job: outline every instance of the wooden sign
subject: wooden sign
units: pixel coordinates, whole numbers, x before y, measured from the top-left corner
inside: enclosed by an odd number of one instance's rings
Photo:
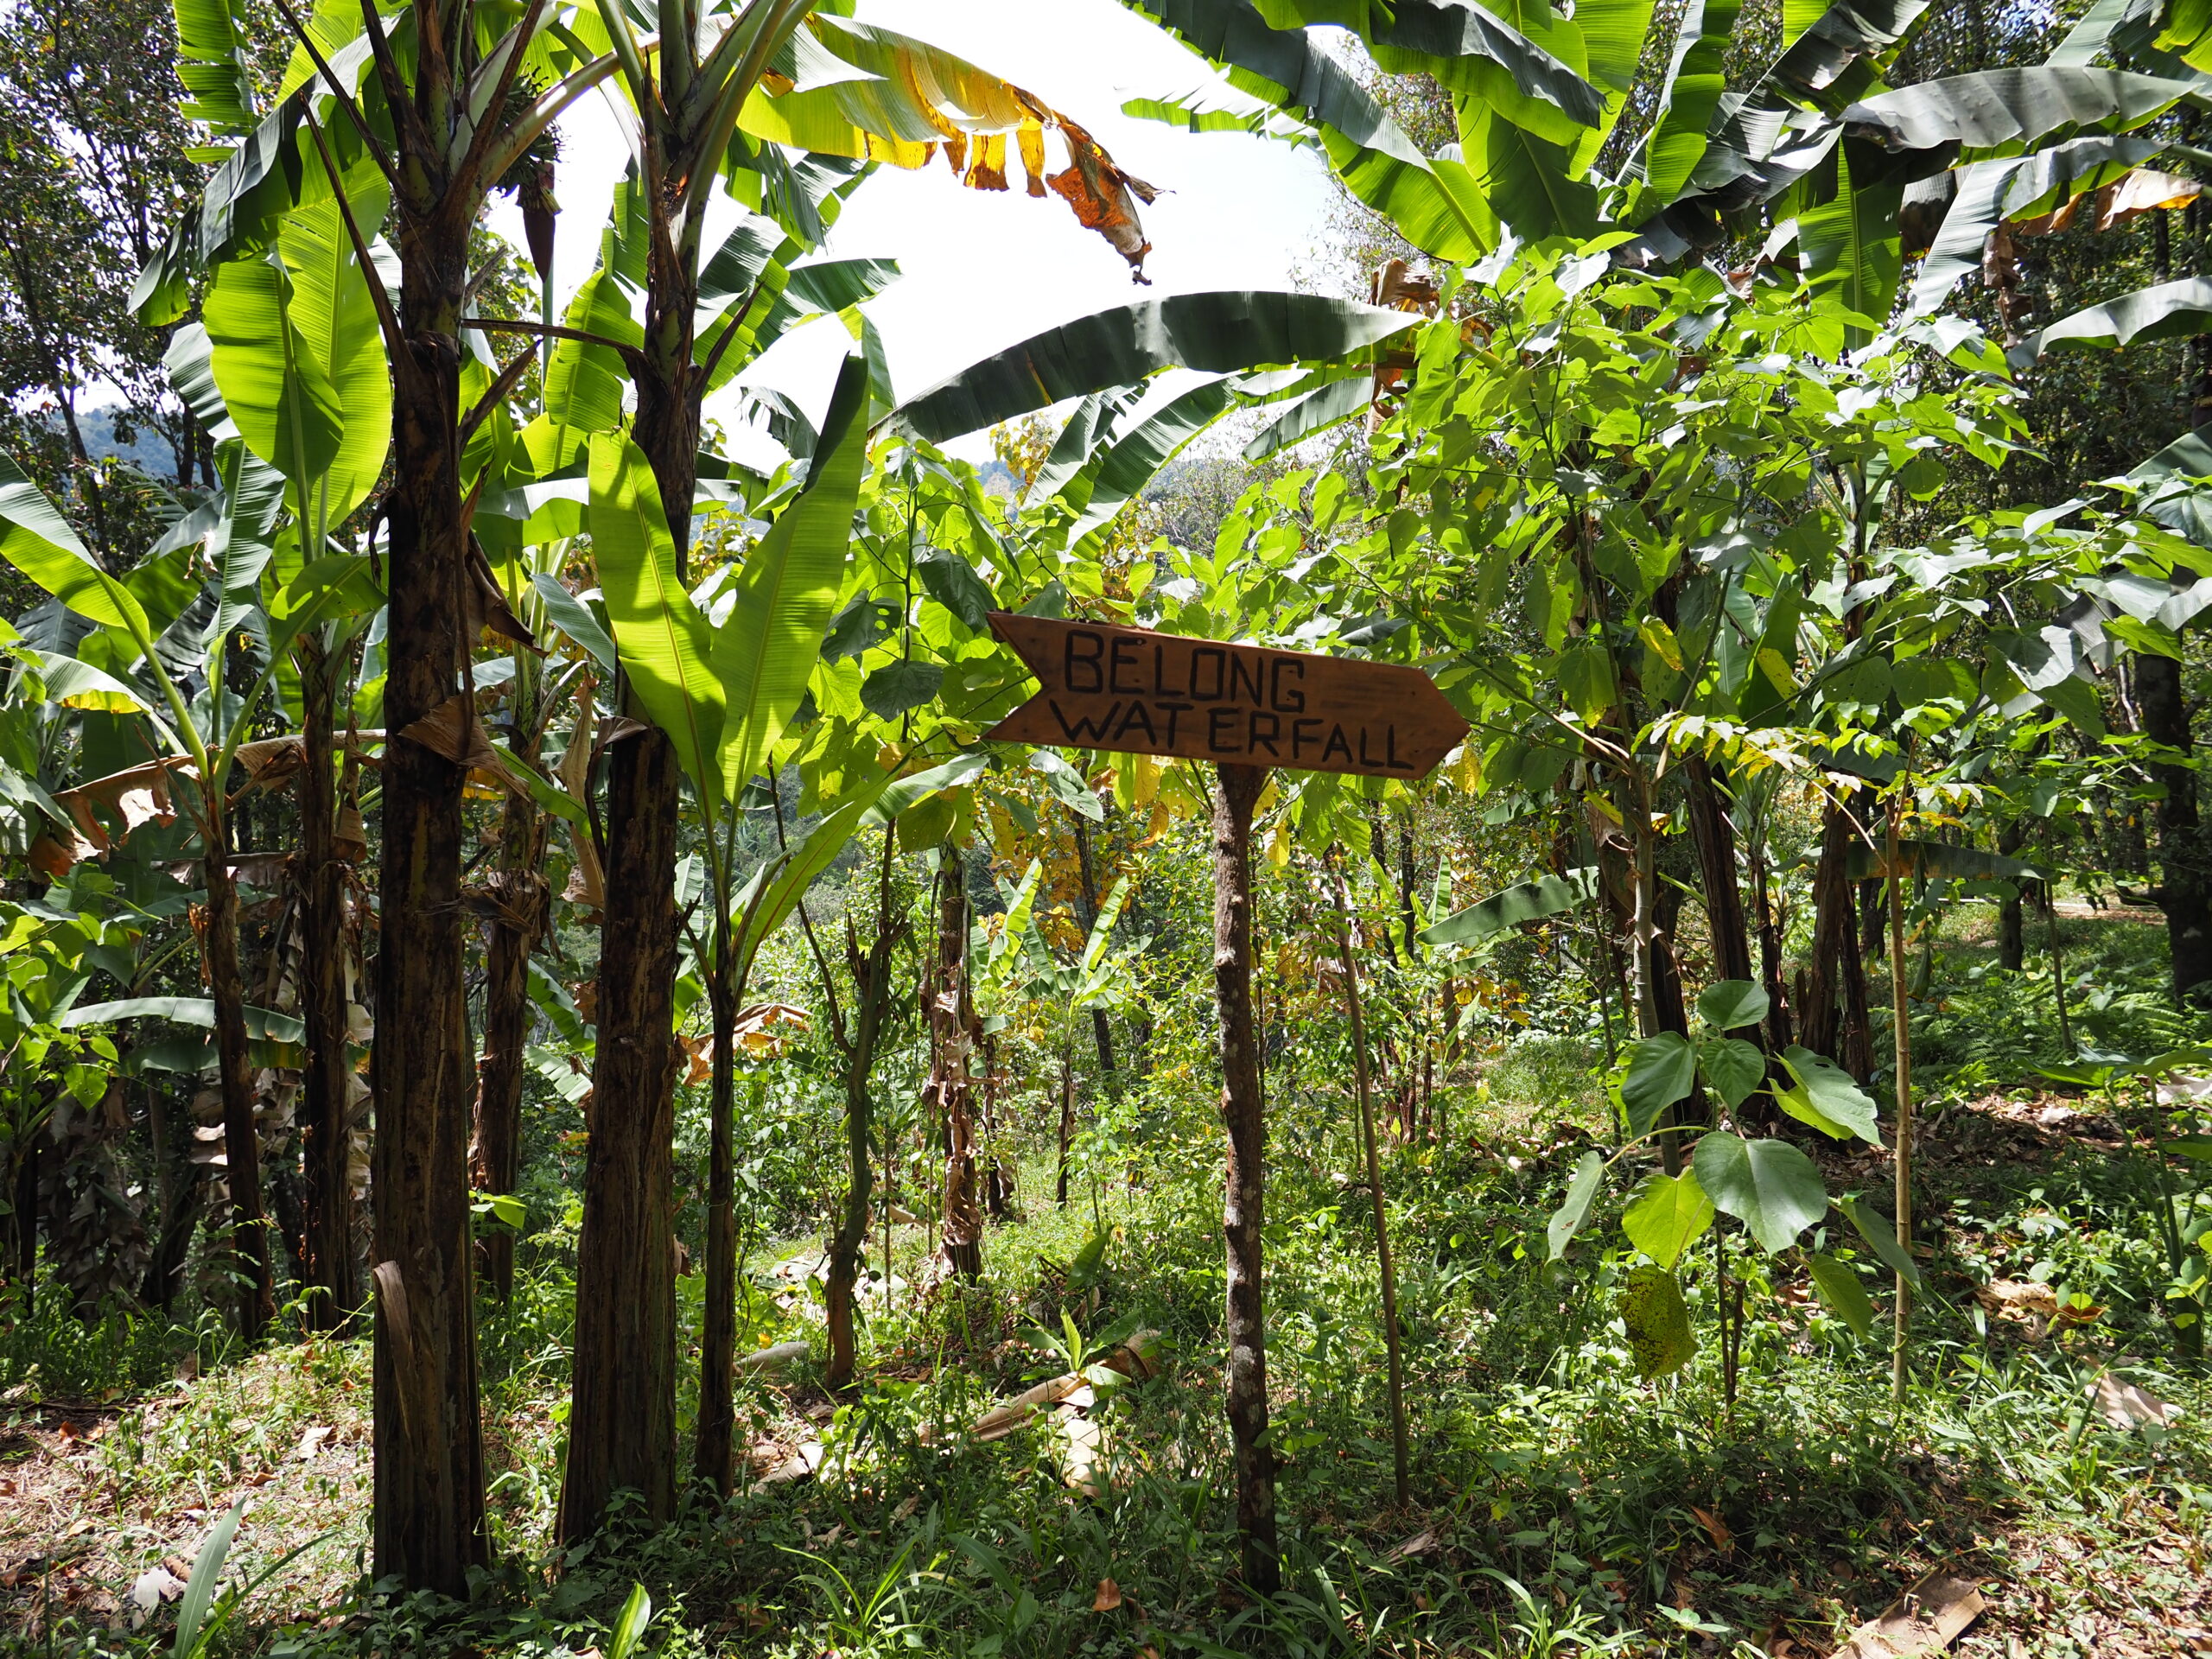
[[[1425,776],[1462,740],[1469,728],[1421,671],[1409,666],[1217,642],[1118,626],[992,612],[990,625],[1042,683],[1040,690],[985,734],[991,741],[1175,757],[1235,765],[1409,778]]]

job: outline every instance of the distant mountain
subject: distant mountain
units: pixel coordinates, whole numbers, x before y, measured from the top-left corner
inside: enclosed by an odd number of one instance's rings
[[[175,478],[176,462],[173,449],[158,431],[142,422],[134,426],[131,443],[118,442],[115,426],[119,410],[112,406],[79,410],[78,422],[88,452],[96,460],[111,456],[130,462],[155,479],[167,483]],[[60,423],[58,416],[50,418],[57,427]]]

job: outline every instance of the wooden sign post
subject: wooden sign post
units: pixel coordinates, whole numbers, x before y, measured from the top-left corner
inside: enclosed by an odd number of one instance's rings
[[[1268,1425],[1262,1249],[1265,1128],[1251,991],[1252,931],[1249,842],[1252,817],[1271,767],[1415,779],[1427,775],[1469,729],[1424,673],[1411,667],[1216,642],[1116,626],[993,613],[990,625],[1040,680],[1040,690],[985,734],[991,741],[1214,761],[1219,772],[1214,798],[1215,974],[1227,1148],[1224,1227],[1227,1265],[1225,1397],[1231,1433],[1244,1582],[1262,1593],[1280,1589],[1273,1452],[1265,1441]]]

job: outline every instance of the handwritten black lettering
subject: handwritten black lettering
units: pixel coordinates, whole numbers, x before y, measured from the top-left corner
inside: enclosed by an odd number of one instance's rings
[[[1178,715],[1194,706],[1188,702],[1160,700],[1154,705],[1166,715],[1166,728],[1165,741],[1167,750],[1172,751],[1176,741]]]
[[[1200,702],[1219,701],[1222,697],[1225,671],[1225,652],[1218,647],[1207,646],[1196,649],[1192,652],[1187,674],[1187,695]],[[1210,659],[1212,671],[1211,689],[1202,689],[1198,683],[1198,668],[1201,662]]]
[[[1123,684],[1123,671],[1125,668],[1134,669],[1136,665],[1137,645],[1135,641],[1125,639],[1117,639],[1112,643],[1109,689],[1118,695],[1141,695],[1146,688],[1140,684]]]
[[[1302,691],[1294,690],[1288,693],[1287,701],[1283,683],[1287,672],[1302,681],[1306,670],[1305,664],[1291,658],[1277,657],[1271,660],[1269,706],[1277,712],[1295,714],[1303,711],[1305,700]]]
[[[1255,708],[1263,705],[1262,682],[1264,676],[1264,658],[1235,652],[1228,658],[1229,696],[1231,702],[1247,695]]]
[[[1122,706],[1118,701],[1109,705],[1105,714],[1094,721],[1078,715],[1071,720],[1056,699],[1047,699],[1049,706],[1060,728],[1065,741],[1073,746],[1092,747],[1107,741],[1109,729]]]
[[[1255,754],[1263,746],[1271,759],[1280,759],[1276,741],[1281,730],[1281,718],[1274,714],[1254,710],[1249,715],[1247,749]]]
[[[1317,717],[1309,716],[1293,720],[1291,739],[1294,761],[1297,760],[1309,744],[1319,741],[1319,733],[1322,721]],[[1313,728],[1313,734],[1309,736],[1307,729]]]
[[[1208,748],[1210,753],[1217,754],[1236,753],[1234,726],[1236,719],[1236,709],[1224,707],[1209,710]]]
[[[1324,762],[1340,751],[1347,762],[1354,762],[1354,758],[1342,724],[1333,724],[1321,757]]]
[[[1131,699],[1128,711],[1115,731],[1115,741],[1118,742],[1126,739],[1133,729],[1141,724],[1147,743],[1156,746],[1160,739],[1146,703],[1141,699]]]
[[[1102,635],[1081,629],[1070,631],[1064,649],[1064,681],[1067,690],[1096,692],[1104,689],[1103,665],[1106,642]],[[1078,678],[1078,668],[1085,672]]]

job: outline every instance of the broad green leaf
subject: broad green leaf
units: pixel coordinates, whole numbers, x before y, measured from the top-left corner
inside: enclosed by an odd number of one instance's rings
[[[1477,257],[1488,245],[1424,156],[1325,42],[1302,30],[1268,27],[1249,0],[1124,0],[1124,3],[1154,19],[1200,55],[1227,69],[1230,84],[1299,122],[1317,137],[1334,174],[1354,197],[1382,215],[1414,246],[1442,259],[1462,260]],[[1252,118],[1202,113],[1155,100],[1135,100],[1122,106],[1126,114],[1170,121],[1192,130],[1255,130]],[[1280,118],[1262,114],[1260,130]]]
[[[118,677],[79,658],[25,646],[15,648],[35,664],[47,699],[65,707],[115,714],[144,714],[153,712],[143,695]]]
[[[2190,83],[2112,70],[2042,65],[1988,70],[1924,81],[1876,93],[1849,107],[1844,118],[1856,134],[1878,140],[1888,151],[1934,149],[1950,143],[1983,150],[2007,144],[2030,145],[2060,129],[2107,125],[2123,130],[2152,119],[2190,93]]]
[[[1886,1267],[1916,1287],[1923,1279],[1919,1268],[1898,1242],[1894,1221],[1857,1198],[1846,1197],[1838,1200],[1837,1205],[1859,1234]]]
[[[245,27],[229,0],[174,0],[177,48],[176,75],[188,97],[177,109],[187,120],[206,124],[217,136],[235,139],[251,131],[257,121]]]
[[[2197,1135],[2172,1137],[2159,1143],[2160,1149],[2199,1161],[2212,1162],[2212,1135]]]
[[[62,1028],[102,1024],[130,1018],[157,1018],[211,1030],[216,1022],[213,999],[205,997],[151,996],[73,1007],[54,1022]],[[301,1018],[250,1005],[242,1011],[249,1036],[293,1044],[304,1040],[305,1027]]]
[[[1217,373],[1355,359],[1419,321],[1407,313],[1304,294],[1235,291],[1189,294],[1114,308],[1051,329],[963,370],[905,404],[893,416],[897,429],[935,442],[984,429],[1088,392],[1138,382],[1165,368],[1184,367]]]
[[[981,633],[988,630],[988,613],[995,607],[995,599],[973,567],[957,552],[945,548],[930,548],[917,555],[914,572],[924,590],[960,620],[971,632]]]
[[[1847,341],[1854,346],[1863,343],[1888,315],[1902,271],[1902,245],[1897,218],[1903,204],[1903,186],[1896,178],[1878,172],[1880,152],[1847,139],[1839,149],[1834,197],[1799,216],[1799,245],[1805,259],[1805,274],[1815,294],[1827,297],[1853,319],[1847,323]]]
[[[598,572],[621,660],[633,693],[676,747],[681,763],[711,807],[718,808],[723,772],[715,759],[724,718],[724,691],[713,666],[713,632],[678,579],[672,541],[656,481],[643,451],[624,433],[594,433],[590,442],[590,528]]]
[[[289,315],[289,279],[274,253],[232,261],[219,267],[203,302],[203,316],[212,348],[212,369],[229,413],[252,452],[298,487],[322,475],[337,454],[346,417],[334,387]]]
[[[1691,1161],[1702,1189],[1718,1209],[1743,1221],[1754,1239],[1770,1254],[1788,1248],[1805,1229],[1819,1220],[1827,1209],[1827,1198],[1815,1166],[1800,1149],[1783,1141],[1769,1138],[1748,1141],[1733,1133],[1711,1130],[1699,1138]]]
[[[1664,1268],[1672,1269],[1683,1255],[1709,1229],[1716,1211],[1691,1169],[1675,1177],[1655,1171],[1642,1181],[1631,1195],[1622,1218],[1622,1228],[1631,1243]]]
[[[122,628],[137,638],[149,632],[143,608],[123,584],[102,569],[60,513],[5,452],[0,452],[0,556],[71,610],[103,626]]]
[[[1644,1264],[1630,1269],[1617,1299],[1617,1307],[1622,1318],[1639,1375],[1648,1380],[1676,1372],[1695,1355],[1696,1344],[1678,1281],[1669,1270]]]
[[[361,271],[335,198],[304,205],[285,217],[278,246],[292,280],[291,322],[329,387],[341,416],[341,430],[318,497],[308,507],[324,528],[334,531],[367,497],[377,483],[390,447],[392,395],[385,346],[368,282],[378,279]],[[390,191],[375,168],[363,166],[343,181],[358,222],[365,227],[383,220]]]
[[[1779,1057],[1798,1083],[1796,1090],[1777,1090],[1777,1098],[1789,1113],[1838,1140],[1856,1136],[1877,1147],[1881,1144],[1875,1103],[1838,1065],[1800,1045],[1791,1045]]]
[[[866,364],[856,353],[846,356],[805,485],[747,555],[734,584],[735,601],[728,619],[711,641],[711,662],[727,707],[715,750],[723,790],[733,798],[761,767],[804,698],[842,582],[867,444],[868,395]]]
[[[1420,943],[1432,946],[1476,943],[1502,931],[1567,912],[1587,903],[1596,889],[1596,867],[1582,867],[1569,870],[1564,876],[1551,875],[1516,885],[1433,924],[1416,936]]]
[[[2109,302],[2080,309],[2041,330],[2009,354],[2016,365],[2024,365],[2059,344],[2119,347],[2138,342],[2189,337],[2205,332],[2212,323],[2212,277],[2194,276],[2143,289]]]
[[[638,315],[646,277],[647,234],[642,195],[633,172],[615,185],[609,223],[602,233],[599,262],[574,296],[563,321],[565,327],[631,346],[643,346],[643,329]],[[556,427],[571,434],[612,433],[621,423],[628,373],[620,353],[611,347],[565,338],[554,343],[546,379],[546,411]]]
[[[1594,1150],[1583,1154],[1571,1176],[1563,1202],[1548,1221],[1547,1230],[1548,1260],[1558,1261],[1585,1223],[1599,1188],[1605,1160]]]
[[[1529,242],[1559,235],[1586,239],[1599,230],[1597,188],[1574,175],[1574,153],[1569,146],[1531,132],[1485,106],[1463,106],[1461,121],[1464,163],[1496,218]]]
[[[1872,1334],[1875,1310],[1859,1276],[1848,1264],[1823,1252],[1810,1252],[1806,1258],[1812,1281],[1822,1303],[1862,1340]]]
[[[1732,1110],[1738,1106],[1760,1087],[1766,1072],[1766,1055],[1755,1045],[1741,1039],[1707,1039],[1698,1045],[1699,1065],[1706,1079]]]
[[[610,674],[615,671],[619,656],[614,643],[588,607],[573,594],[552,575],[540,571],[532,576],[532,582],[555,625],[590,655],[601,669]]]
[[[860,694],[863,706],[879,719],[890,722],[913,708],[930,702],[938,696],[944,677],[944,670],[941,664],[909,660],[889,663],[872,672],[861,686]]]
[[[1687,1039],[1676,1033],[1662,1033],[1629,1045],[1629,1070],[1619,1089],[1630,1136],[1640,1137],[1652,1132],[1665,1110],[1689,1096],[1694,1087],[1697,1052]]]
[[[1767,1016],[1770,1006],[1767,993],[1758,982],[1747,980],[1725,980],[1708,985],[1698,996],[1697,1006],[1700,1017],[1717,1031],[1726,1032],[1756,1026]]]
[[[1647,143],[1646,177],[1650,188],[1664,200],[1681,191],[1706,152],[1711,120],[1727,83],[1723,62],[1739,7],[1739,0],[1686,0],[1677,28],[1677,37],[1663,98],[1663,109]]]

